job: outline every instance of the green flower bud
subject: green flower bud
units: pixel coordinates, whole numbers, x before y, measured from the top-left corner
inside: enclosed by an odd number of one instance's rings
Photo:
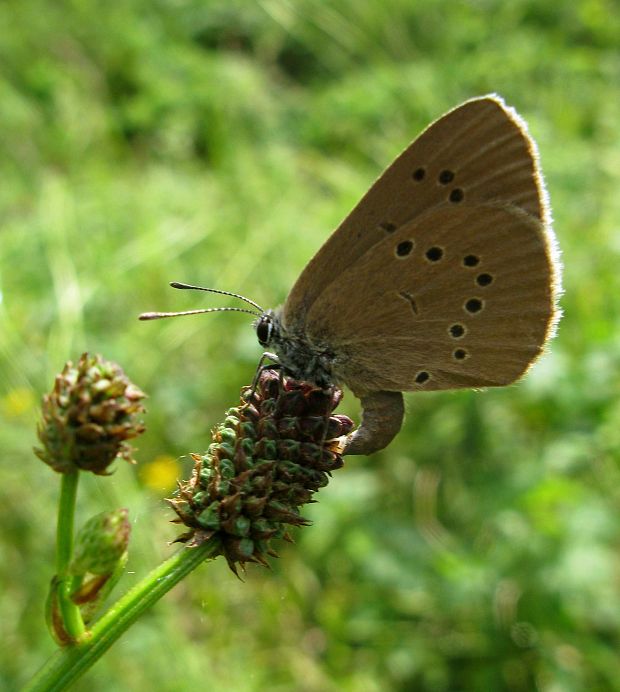
[[[100,513],[87,521],[79,532],[76,539],[74,554],[70,567],[70,572],[75,575],[83,575],[87,573],[98,575],[108,575],[113,572],[117,564],[127,549],[130,533],[130,528],[127,509],[118,509],[112,511]]]

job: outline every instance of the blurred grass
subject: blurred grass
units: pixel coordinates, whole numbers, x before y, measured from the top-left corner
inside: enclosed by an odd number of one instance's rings
[[[232,313],[146,325],[135,320],[139,311],[201,307],[205,301],[167,288],[173,278],[241,292],[268,307],[282,301],[301,268],[382,169],[428,122],[467,97],[497,91],[526,118],[541,151],[565,265],[564,318],[551,352],[521,384],[504,390],[408,396],[408,423],[390,449],[370,459],[351,459],[309,513],[315,521],[268,571],[253,568],[243,584],[219,561],[196,572],[118,643],[75,690],[387,690],[620,690],[619,430],[620,208],[620,10],[612,0],[429,2],[359,0],[118,2],[105,7],[67,0],[0,3],[0,360],[1,600],[0,689],[16,689],[54,649],[43,625],[43,603],[52,565],[56,480],[31,454],[39,399],[65,361],[89,350],[117,360],[149,395],[148,432],[139,442],[139,468],[119,466],[112,479],[84,479],[78,510],[79,520],[114,506],[128,506],[135,525],[126,589],[169,551],[174,531],[161,501],[176,473],[189,473],[188,452],[205,448],[212,427],[251,377],[260,350],[246,318]],[[342,411],[358,412],[350,395]]]

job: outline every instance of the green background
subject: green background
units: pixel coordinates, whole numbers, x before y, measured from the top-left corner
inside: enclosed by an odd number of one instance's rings
[[[273,561],[273,569],[249,568],[245,583],[235,579],[221,559],[201,567],[134,626],[74,688],[78,690],[363,690],[536,690],[620,690],[619,376],[620,248],[620,10],[613,0],[502,1],[310,0],[130,2],[28,1],[0,3],[0,449],[0,629],[0,689],[18,688],[55,649],[43,623],[43,603],[52,570],[57,476],[32,456],[38,403],[65,361],[88,349],[117,361],[148,395],[147,433],[137,441],[138,467],[118,463],[113,477],[82,480],[77,521],[110,507],[128,506],[134,530],[128,572],[117,589],[127,589],[167,554],[176,533],[162,499],[191,466],[187,453],[207,448],[211,430],[251,378],[260,351],[248,316],[227,313],[155,323],[138,323],[138,312],[232,304],[219,297],[175,292],[166,283],[175,279],[242,292],[266,307],[279,304],[306,262],[392,158],[432,119],[469,97],[497,91],[524,116],[539,146],[565,266],[564,318],[550,352],[519,385],[495,391],[409,395],[407,424],[389,449],[371,458],[351,458],[306,513],[315,522]],[[358,416],[357,404],[349,393],[340,411]]]

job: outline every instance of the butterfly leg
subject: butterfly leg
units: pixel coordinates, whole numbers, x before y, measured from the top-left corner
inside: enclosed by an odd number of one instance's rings
[[[244,391],[243,398],[248,406],[254,399],[254,398],[260,377],[265,370],[272,369],[280,371],[280,386],[282,387],[283,374],[281,365],[276,355],[269,352],[264,352],[261,357],[258,364],[251,384],[249,388]],[[265,364],[265,360],[270,360],[273,362]]]
[[[261,357],[257,366],[250,390],[252,395],[253,395],[256,390],[257,385],[261,375],[266,369],[277,369],[281,371],[282,367],[276,354],[268,352],[264,352]],[[266,359],[272,361],[271,363],[265,364]]]
[[[404,415],[404,404],[402,392],[378,391],[360,397],[362,408],[362,424],[348,436],[343,455],[367,455],[386,447],[400,430]]]

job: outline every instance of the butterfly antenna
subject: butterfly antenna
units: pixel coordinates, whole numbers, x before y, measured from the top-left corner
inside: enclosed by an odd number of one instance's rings
[[[234,307],[225,307],[198,309],[186,311],[168,312],[152,312],[144,313],[139,316],[139,320],[149,320],[160,319],[170,317],[218,312],[231,311],[241,312],[260,317],[264,312],[263,308],[253,301],[237,293],[187,284],[179,282],[171,282],[170,284],[173,288],[182,289],[196,290],[226,295],[240,299],[253,306],[256,310]]]
[[[237,298],[251,305],[260,311],[260,315],[264,312],[263,308],[253,301],[239,294],[227,291],[197,286],[183,283],[174,281],[176,282],[170,282],[170,286],[174,288],[181,289],[197,290],[225,295]]]
[[[187,311],[171,312],[149,312],[140,314],[138,319],[143,321],[159,319],[171,317],[209,313],[213,312],[234,311],[250,314],[257,316],[261,316],[262,312],[255,311],[242,308],[232,307],[220,307],[218,308],[212,308],[191,310]]]

